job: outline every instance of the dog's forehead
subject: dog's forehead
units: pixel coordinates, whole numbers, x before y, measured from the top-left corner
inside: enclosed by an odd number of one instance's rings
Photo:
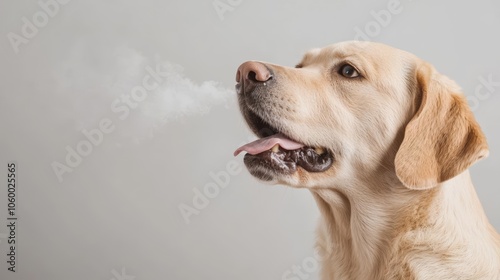
[[[348,57],[358,57],[366,61],[370,61],[375,63],[380,62],[386,63],[401,61],[401,59],[407,60],[410,54],[403,51],[380,43],[356,41],[349,41],[331,45],[321,48],[315,48],[308,51],[303,57],[301,64],[311,64],[317,62],[325,62],[337,59],[342,59]]]

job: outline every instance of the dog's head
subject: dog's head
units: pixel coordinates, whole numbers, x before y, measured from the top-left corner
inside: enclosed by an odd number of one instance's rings
[[[417,189],[430,188],[459,174],[488,153],[486,140],[457,85],[450,80],[436,72],[432,66],[411,54],[382,44],[365,42],[345,42],[309,51],[295,68],[254,61],[242,63],[236,74],[238,99],[241,111],[250,128],[261,138],[238,149],[235,154],[246,150],[244,161],[251,174],[262,180],[302,187],[325,187],[342,185],[357,180],[368,180],[376,174],[392,174],[408,188]]]

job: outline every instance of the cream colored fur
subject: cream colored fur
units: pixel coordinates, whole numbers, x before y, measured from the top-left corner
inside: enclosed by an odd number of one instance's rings
[[[500,237],[489,223],[475,192],[467,168],[489,153],[484,135],[475,120],[460,89],[455,83],[439,73],[429,64],[409,53],[380,44],[364,42],[345,42],[308,52],[296,69],[265,63],[272,70],[278,85],[268,93],[277,97],[267,104],[261,116],[272,125],[292,138],[307,145],[325,147],[335,155],[335,163],[329,170],[321,173],[309,173],[301,169],[291,175],[281,175],[269,170],[275,182],[311,190],[321,212],[317,243],[322,259],[322,279],[376,280],[381,279],[500,279]],[[337,71],[345,62],[353,65],[361,75],[359,79],[342,77]]]

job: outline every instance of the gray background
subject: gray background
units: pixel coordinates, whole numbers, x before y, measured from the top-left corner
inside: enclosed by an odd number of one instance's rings
[[[244,61],[256,59],[293,66],[308,49],[355,38],[356,28],[363,29],[376,19],[371,13],[386,9],[388,1],[270,1],[256,0],[230,1],[234,7],[219,17],[211,1],[129,1],[70,1],[15,54],[7,36],[10,31],[21,35],[22,17],[30,18],[41,9],[36,1],[0,1],[0,128],[0,183],[0,279],[87,279],[119,280],[122,273],[140,279],[282,279],[284,273],[313,255],[314,231],[319,214],[308,191],[259,184],[244,169],[230,177],[229,184],[186,224],[178,208],[181,203],[192,206],[193,188],[200,190],[214,179],[208,174],[224,171],[238,145],[252,138],[240,116],[232,92],[236,68]],[[457,81],[472,99],[482,77],[500,81],[500,3],[492,0],[460,1],[400,0],[401,11],[370,38],[411,52],[433,63],[439,71]],[[498,124],[500,117],[500,86],[495,86],[489,97],[480,100],[474,112],[489,140],[491,156],[472,167],[472,175],[478,193],[492,225],[500,230],[500,139]],[[145,101],[125,120],[118,120],[109,108],[114,99],[129,92],[146,73],[145,65],[155,66],[156,60],[182,66],[184,70],[155,95]],[[82,129],[92,130],[104,116],[111,118],[117,127],[60,183],[51,167],[52,161],[64,162],[67,145],[74,147],[83,138]],[[6,163],[12,160],[18,163],[18,187],[17,270],[15,274],[7,271],[6,212]],[[317,280],[317,271],[307,274]],[[235,159],[241,169],[242,156]],[[209,84],[205,81],[217,81],[218,85]]]

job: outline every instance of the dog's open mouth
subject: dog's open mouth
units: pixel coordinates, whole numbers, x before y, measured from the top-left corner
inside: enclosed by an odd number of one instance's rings
[[[245,156],[244,161],[247,166],[253,166],[258,165],[278,172],[284,174],[290,174],[294,172],[300,167],[309,172],[322,172],[327,170],[333,164],[333,156],[329,151],[324,148],[307,146],[291,139],[282,133],[276,132],[276,129],[267,128],[275,133],[274,134],[257,140],[239,147],[234,153],[235,156],[242,152],[248,152]],[[259,118],[260,123],[266,123]]]
[[[321,172],[327,170],[333,162],[333,157],[325,149],[318,147],[309,147],[289,139],[284,135],[280,133],[249,143],[237,149],[234,154],[237,155],[243,151],[248,152],[245,156],[245,163],[259,163],[269,165],[270,168],[279,170],[283,173],[291,173],[295,171],[298,165],[307,171],[312,172]]]

